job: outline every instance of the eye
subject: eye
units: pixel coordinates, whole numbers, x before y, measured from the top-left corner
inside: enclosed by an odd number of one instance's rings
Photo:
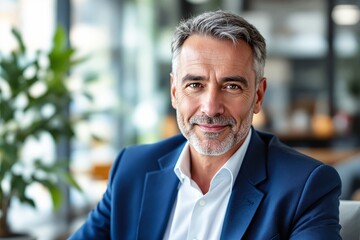
[[[236,84],[228,84],[223,88],[231,90],[241,90],[242,88],[240,85]]]
[[[203,86],[199,83],[195,82],[196,83],[191,83],[187,85],[188,87],[193,88],[200,88]]]

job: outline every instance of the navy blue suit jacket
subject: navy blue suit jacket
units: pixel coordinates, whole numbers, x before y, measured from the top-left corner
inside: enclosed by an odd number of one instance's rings
[[[339,197],[341,189],[341,184],[339,176],[333,168],[311,158],[303,155],[280,143],[276,137],[270,134],[258,132],[253,129],[251,140],[242,165],[232,191],[222,229],[221,239],[257,239],[261,240],[270,239],[322,239],[326,240],[341,239],[339,235]],[[162,239],[177,193],[179,181],[174,172],[174,166],[186,141],[183,136],[178,135],[169,139],[153,144],[125,148],[119,155],[112,168],[107,189],[102,199],[88,217],[85,223],[70,239],[81,240],[132,239]]]

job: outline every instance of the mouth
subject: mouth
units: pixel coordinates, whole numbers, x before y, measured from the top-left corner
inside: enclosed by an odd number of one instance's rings
[[[189,123],[194,127],[196,126],[199,130],[200,131],[207,136],[209,136],[213,137],[218,136],[224,132],[225,132],[227,128],[231,128],[236,125],[235,124],[236,122],[233,118],[229,117],[223,116],[210,117],[201,115],[202,116],[194,116],[189,119]]]
[[[227,127],[228,127],[228,125],[212,124],[196,124],[203,132],[212,133],[218,133],[222,131]]]

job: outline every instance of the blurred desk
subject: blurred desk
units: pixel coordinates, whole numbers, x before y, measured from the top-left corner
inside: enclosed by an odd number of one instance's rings
[[[355,134],[349,135],[339,135],[335,134],[323,135],[315,134],[311,132],[302,132],[292,131],[289,133],[275,133],[279,138],[283,142],[288,145],[292,147],[311,148],[331,148],[338,145],[338,148],[351,149],[356,148],[360,149],[360,136]]]
[[[342,163],[351,159],[355,156],[360,154],[360,148],[348,149],[342,149],[322,148],[297,148],[297,150],[305,154],[321,161],[325,163],[330,165],[334,165]]]

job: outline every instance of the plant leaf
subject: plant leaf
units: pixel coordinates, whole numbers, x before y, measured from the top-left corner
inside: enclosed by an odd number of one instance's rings
[[[61,191],[59,187],[58,187],[54,184],[53,184],[49,186],[48,189],[50,193],[54,209],[57,210],[59,210],[62,204],[63,200],[63,196]]]
[[[16,39],[19,45],[20,51],[21,53],[25,53],[26,49],[26,48],[20,33],[17,29],[13,28],[11,29],[12,33]]]
[[[80,192],[82,192],[82,189],[75,179],[74,179],[72,175],[64,171],[63,172],[59,174],[59,175],[64,182],[66,182],[66,183]]]
[[[45,187],[49,192],[53,204],[54,210],[59,210],[63,201],[63,196],[60,187],[59,187],[54,183],[51,181],[47,179],[40,179],[33,175],[32,178],[35,181],[39,183]]]

